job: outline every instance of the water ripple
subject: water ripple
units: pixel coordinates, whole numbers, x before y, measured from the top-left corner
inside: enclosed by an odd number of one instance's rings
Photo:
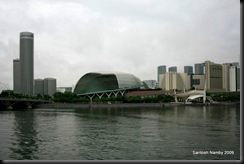
[[[222,108],[218,107],[198,107],[194,108],[190,107],[176,107],[148,109],[147,108],[109,109],[38,109],[18,111],[0,111],[0,118],[1,122],[0,129],[0,158],[5,160],[10,159],[21,159],[66,160],[146,160],[204,159],[240,159],[240,116],[239,107],[226,107]],[[216,150],[222,151],[227,150],[233,150],[235,155],[226,155],[222,156],[214,155],[193,155],[193,150],[203,151]]]

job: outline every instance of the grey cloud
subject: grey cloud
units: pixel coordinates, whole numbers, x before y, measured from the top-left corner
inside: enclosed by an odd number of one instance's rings
[[[79,78],[85,73],[93,71],[110,71],[131,72],[143,80],[150,79],[156,79],[156,70],[158,65],[167,65],[167,67],[174,65],[178,65],[178,70],[183,71],[183,66],[210,60],[219,63],[239,61],[240,49],[240,5],[238,1],[222,0],[134,0],[98,0],[94,1],[86,0],[65,0],[55,1],[41,0],[37,1],[25,0],[13,0],[11,1],[0,1],[0,69],[5,71],[1,73],[1,80],[11,85],[12,83],[12,60],[18,57],[19,32],[24,31],[32,31],[35,35],[35,78],[55,77],[58,81],[58,86],[70,86],[76,83]]]

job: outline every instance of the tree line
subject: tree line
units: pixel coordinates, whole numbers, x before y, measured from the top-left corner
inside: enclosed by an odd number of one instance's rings
[[[52,97],[48,95],[40,95],[30,96],[19,94],[18,94],[11,92],[1,92],[0,97],[10,98],[27,99],[32,99],[49,100],[55,103],[89,103],[90,99],[87,97],[81,97],[73,93],[69,92],[61,93],[63,92],[56,92]],[[124,96],[120,96],[114,97],[116,96],[111,96],[110,98],[106,97],[98,98],[100,97],[94,97],[91,102],[102,103],[109,103],[107,102],[116,103],[147,103],[172,102],[176,101],[173,95],[154,95],[156,96],[146,97],[136,96],[130,97]],[[208,96],[211,96],[214,101],[221,102],[240,102],[240,92],[224,92],[220,93],[207,93]]]
[[[157,96],[147,97],[135,96],[131,97],[123,96],[119,96],[115,97],[115,96],[108,97],[104,97],[98,98],[100,97],[94,97],[92,100],[92,102],[99,103],[109,103],[107,102],[116,103],[148,103],[167,102],[172,102],[174,101],[174,97],[170,95],[159,95]],[[73,93],[67,92],[63,93],[59,92],[56,92],[53,96],[52,101],[58,103],[86,103],[90,102],[90,99],[87,97],[80,97]]]
[[[216,93],[206,94],[210,96],[211,96],[214,101],[221,102],[240,102],[240,92],[223,92],[221,93]]]

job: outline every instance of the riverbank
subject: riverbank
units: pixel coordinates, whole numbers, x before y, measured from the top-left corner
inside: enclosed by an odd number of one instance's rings
[[[238,102],[222,102],[207,104],[185,104],[182,102],[171,102],[169,103],[123,103],[105,104],[87,104],[69,103],[59,103],[41,104],[36,106],[36,108],[55,108],[59,109],[74,108],[115,108],[140,107],[159,107],[178,106],[201,106],[208,105],[206,106],[213,105],[234,105],[241,104]]]

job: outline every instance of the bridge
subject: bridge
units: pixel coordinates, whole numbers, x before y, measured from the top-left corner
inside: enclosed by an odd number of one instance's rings
[[[4,98],[0,98],[0,109],[19,109],[28,108],[32,108],[39,104],[49,103],[51,101],[47,100],[41,100],[25,99],[20,99]]]

